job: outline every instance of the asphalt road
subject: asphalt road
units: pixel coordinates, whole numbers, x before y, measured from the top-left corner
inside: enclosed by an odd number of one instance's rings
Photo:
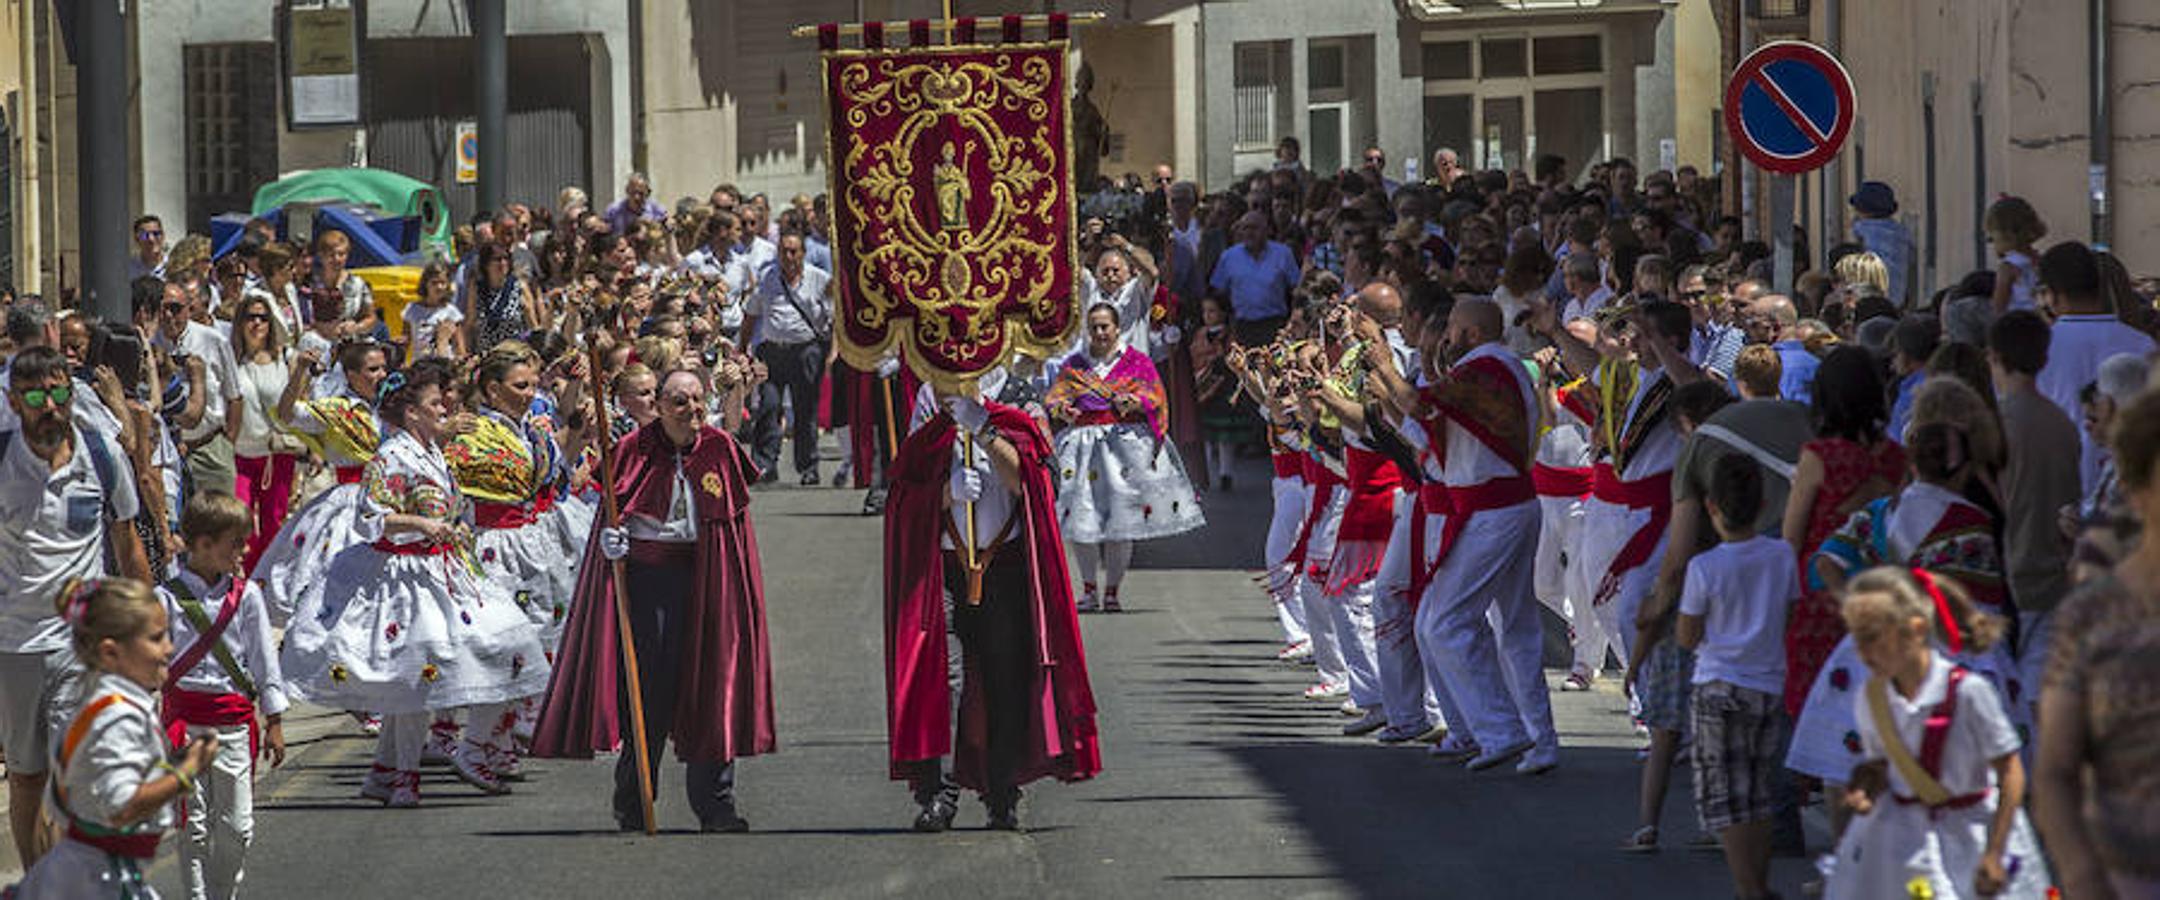
[[[661,769],[659,837],[618,834],[607,810],[611,763],[528,762],[531,778],[508,797],[484,798],[440,769],[427,773],[421,809],[389,811],[353,797],[372,744],[343,716],[302,710],[290,726],[297,753],[258,784],[257,836],[243,893],[253,897],[711,897],[725,893],[764,897],[1731,897],[1720,857],[1679,846],[1694,831],[1684,764],[1668,796],[1663,853],[1631,857],[1612,849],[1633,826],[1638,766],[1621,699],[1612,691],[1554,695],[1564,747],[1560,770],[1533,780],[1501,770],[1476,776],[1430,761],[1423,752],[1339,736],[1339,714],[1296,697],[1309,672],[1272,661],[1279,639],[1268,602],[1251,581],[1267,516],[1263,468],[1253,463],[1235,493],[1208,495],[1209,529],[1141,547],[1124,592],[1126,614],[1082,618],[1103,733],[1106,773],[1085,785],[1033,785],[1022,809],[1025,834],[985,832],[981,806],[965,800],[957,830],[927,837],[906,830],[914,811],[904,786],[885,780],[878,522],[857,515],[857,491],[783,488],[758,493],[753,510],[763,549],[776,676],[781,751],[739,766],[740,804],[752,834],[702,836],[680,799],[680,763]],[[150,874],[166,896],[182,896],[170,840]],[[1780,859],[1774,886],[1796,897],[1805,865]]]

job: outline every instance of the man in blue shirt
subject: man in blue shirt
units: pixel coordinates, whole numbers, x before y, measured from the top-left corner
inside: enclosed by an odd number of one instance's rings
[[[1926,365],[1940,343],[1939,320],[1929,315],[1913,314],[1902,317],[1892,337],[1893,354],[1892,365],[1897,378],[1887,434],[1894,441],[1903,442],[1905,429],[1910,420],[1914,396],[1926,376]]]
[[[1801,338],[1796,306],[1784,295],[1771,294],[1759,298],[1754,305],[1756,314],[1774,323],[1777,330],[1777,340],[1770,346],[1778,353],[1782,369],[1780,392],[1783,399],[1805,404],[1811,402],[1812,386],[1820,360],[1809,351]]]
[[[626,181],[623,190],[623,197],[604,210],[603,217],[613,232],[627,236],[632,234],[638,223],[644,220],[665,221],[667,211],[651,199],[651,187],[647,178],[641,174],[633,173]]]
[[[1232,231],[1239,243],[1223,252],[1210,279],[1211,289],[1230,298],[1237,341],[1246,346],[1258,346],[1271,342],[1287,318],[1290,294],[1301,278],[1297,261],[1288,246],[1269,240],[1269,223],[1265,213],[1253,211],[1240,218]]]

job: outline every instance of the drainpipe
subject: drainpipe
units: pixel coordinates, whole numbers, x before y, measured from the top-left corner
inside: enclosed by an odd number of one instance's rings
[[[2112,221],[2108,208],[2108,183],[2111,158],[2112,128],[2109,95],[2108,46],[2109,0],[2089,0],[2088,55],[2091,61],[2089,92],[2091,115],[2089,126],[2089,179],[2091,214],[2091,243],[2097,247],[2105,247],[2111,244]]]
[[[1827,259],[1828,248],[1838,243],[1843,233],[1843,203],[1845,195],[1843,191],[1842,164],[1839,157],[1833,157],[1816,176],[1819,190],[1819,230],[1812,248],[1818,259]],[[1825,3],[1823,45],[1834,57],[1840,53],[1842,42],[1842,0],[1829,0]]]

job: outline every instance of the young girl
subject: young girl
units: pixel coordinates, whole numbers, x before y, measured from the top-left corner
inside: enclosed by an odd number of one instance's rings
[[[2034,309],[2038,275],[2034,244],[2047,233],[2046,227],[2032,206],[2021,197],[2003,197],[1990,206],[1984,215],[1983,226],[1992,250],[2001,258],[1991,299],[1996,316],[2014,309]]]
[[[430,356],[461,358],[465,355],[464,331],[460,326],[464,319],[463,312],[451,303],[451,271],[446,263],[435,261],[424,267],[419,278],[419,295],[414,302],[406,306],[401,314],[408,350],[408,361]]]
[[[1851,700],[1865,760],[1854,769],[1844,802],[1858,815],[1841,840],[1827,886],[1827,898],[2044,896],[2051,877],[2023,810],[2025,775],[2017,753],[2020,743],[1996,689],[1935,649],[1938,644],[1955,652],[1988,647],[2002,637],[2002,618],[1977,611],[1954,584],[1925,573],[1889,567],[1870,570],[1854,580],[1840,610],[1871,676]]]
[[[74,652],[89,671],[82,704],[55,747],[47,812],[64,826],[66,838],[35,863],[13,894],[25,898],[119,897],[152,900],[158,896],[142,876],[143,864],[154,857],[162,832],[174,825],[173,801],[186,793],[217,753],[217,739],[204,735],[189,743],[176,762],[167,762],[165,736],[158,719],[156,692],[167,678],[167,663],[173,651],[165,609],[147,586],[125,578],[75,582],[62,592],[57,606],[71,628]]]
[[[1229,317],[1225,299],[1211,295],[1202,300],[1202,327],[1193,337],[1188,350],[1196,380],[1196,390],[1205,442],[1205,459],[1207,472],[1225,493],[1231,489],[1232,447],[1249,433],[1249,417],[1237,407],[1239,383],[1227,364],[1227,354],[1235,346],[1228,327]]]

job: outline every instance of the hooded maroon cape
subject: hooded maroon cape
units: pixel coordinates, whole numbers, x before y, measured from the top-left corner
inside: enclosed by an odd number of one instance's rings
[[[941,412],[902,443],[891,471],[886,517],[886,650],[891,778],[910,779],[912,763],[953,754],[953,777],[963,788],[986,789],[987,711],[979,668],[971,660],[965,671],[956,753],[952,723],[940,520],[954,445],[954,427],[949,414]],[[1095,715],[1049,473],[1051,447],[1028,415],[1013,407],[987,402],[991,423],[1018,449],[1023,483],[1014,538],[999,552],[1027,554],[1030,596],[985,598],[985,602],[1028,602],[1035,641],[1035,660],[1028,692],[1028,739],[1014,775],[1016,786],[1050,775],[1066,782],[1087,779],[1101,770]]]
[[[775,750],[771,670],[758,549],[747,509],[755,467],[733,438],[722,430],[704,427],[684,456],[684,475],[695,497],[698,536],[693,590],[682,624],[688,635],[680,668],[674,738],[678,757],[686,761],[723,761]],[[582,759],[618,749],[621,666],[612,564],[599,553],[597,527],[587,547],[545,705],[536,726],[532,756]],[[658,423],[631,432],[619,447],[615,490],[625,516],[638,511],[664,520],[674,480],[674,450]]]

